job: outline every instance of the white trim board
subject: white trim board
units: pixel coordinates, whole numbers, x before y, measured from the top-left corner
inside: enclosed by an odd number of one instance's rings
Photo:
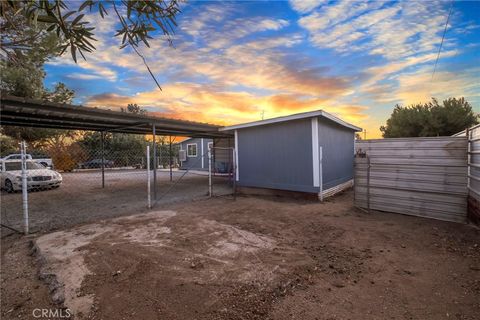
[[[238,132],[236,129],[234,132],[235,147],[234,149],[235,154],[236,176],[236,181],[239,181],[239,169],[238,152],[239,148],[238,143]]]
[[[201,166],[203,170],[204,167],[204,140],[205,139],[201,138]]]
[[[245,128],[276,123],[300,119],[310,118],[317,117],[323,117],[328,119],[338,124],[353,130],[356,131],[362,131],[361,128],[348,123],[337,117],[322,110],[308,112],[295,114],[287,116],[280,117],[264,120],[257,121],[241,124],[223,127],[218,129],[220,131],[227,131]]]
[[[312,152],[312,164],[313,168],[312,172],[313,178],[313,186],[316,187],[320,187],[320,158],[319,143],[319,139],[318,134],[319,136],[318,125],[318,119],[319,118],[315,117],[311,119],[311,130]]]

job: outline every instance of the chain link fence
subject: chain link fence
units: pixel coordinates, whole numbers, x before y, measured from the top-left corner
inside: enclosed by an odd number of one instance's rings
[[[26,153],[28,168],[28,208],[31,232],[52,230],[81,223],[91,222],[113,217],[144,212],[147,210],[147,145],[150,146],[150,161],[153,205],[160,209],[162,204],[205,197],[208,195],[208,175],[198,175],[179,170],[178,148],[175,138],[157,137],[155,151],[151,138],[143,135],[91,132],[66,132],[58,132],[59,137],[45,144],[27,145]],[[23,230],[21,179],[21,162],[19,149],[11,148],[2,153],[2,169],[1,220],[4,227],[19,230]],[[153,170],[155,161],[158,169]]]
[[[210,187],[209,194],[212,196],[232,196],[235,200],[236,178],[235,151],[234,147],[218,147],[214,146],[210,148],[209,165],[210,178],[209,183]]]

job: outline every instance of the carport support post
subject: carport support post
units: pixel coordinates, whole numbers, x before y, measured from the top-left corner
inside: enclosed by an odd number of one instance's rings
[[[27,174],[26,151],[26,145],[25,141],[22,141],[20,145],[21,145],[21,163],[22,171],[21,175],[22,179],[22,202],[23,208],[24,228],[24,232],[26,236],[29,232],[29,225],[28,202],[28,195]]]
[[[212,180],[212,155],[211,153],[212,151],[209,147],[208,151],[208,155],[209,171],[209,197],[212,197],[213,193]]]
[[[154,200],[157,200],[157,171],[156,173],[157,167],[157,163],[156,136],[156,127],[157,126],[153,125],[153,133],[152,131],[153,137],[153,167],[154,165],[153,172],[153,182],[154,196]]]
[[[105,188],[105,153],[104,146],[105,134],[102,130],[101,135],[101,151],[102,161],[101,165],[102,181],[102,188]]]
[[[147,145],[147,152],[146,156],[147,162],[147,205],[150,210],[151,208],[151,186],[150,167],[150,147],[151,146]]]
[[[369,214],[370,212],[370,183],[371,167],[371,163],[370,158],[367,154],[367,209]]]
[[[172,170],[172,138],[173,137],[169,136],[169,161],[170,181],[174,180],[173,179]],[[202,156],[203,158],[203,155]]]

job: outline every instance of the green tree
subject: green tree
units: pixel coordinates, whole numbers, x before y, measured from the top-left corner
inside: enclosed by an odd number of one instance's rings
[[[105,159],[114,161],[116,165],[135,165],[139,163],[144,155],[144,151],[147,143],[143,135],[139,135],[119,133],[112,133],[108,132],[104,134],[104,141]],[[88,159],[97,159],[102,157],[101,150],[101,132],[85,132],[78,141],[87,155]]]
[[[11,137],[4,135],[0,133],[0,147],[1,145],[0,152],[0,157],[4,157],[12,153],[17,153],[19,149],[18,142],[14,139]]]
[[[30,39],[29,43],[33,46],[38,46],[38,50],[17,50],[15,53],[0,59],[0,88],[4,94],[8,94],[28,98],[51,101],[61,103],[71,103],[74,96],[74,91],[69,89],[62,83],[57,83],[53,90],[49,90],[45,88],[43,82],[45,77],[44,64],[48,59],[59,54],[59,42],[57,37],[51,34],[41,33],[40,35]],[[39,149],[54,145],[58,143],[58,139],[72,136],[73,132],[71,131],[37,128],[9,126],[3,126],[1,130],[3,134],[11,137],[17,140],[25,140],[29,144],[30,148]],[[16,26],[9,26],[6,30],[2,30],[2,36],[5,32],[14,34],[13,39],[17,37],[16,33],[29,34],[37,34],[37,30],[21,21],[22,19],[18,17],[15,19]]]
[[[472,106],[463,98],[450,98],[446,100],[441,104],[433,97],[431,102],[407,106],[396,105],[390,117],[387,121],[385,126],[381,126],[380,129],[384,138],[409,137],[450,136],[467,128],[479,123],[480,116],[474,112]]]
[[[75,135],[75,131],[69,130],[52,129],[29,127],[7,126],[3,126],[1,130],[4,135],[9,136],[19,141],[24,140],[34,149],[45,149],[67,143],[69,139],[73,138]],[[58,83],[53,90],[50,90],[43,88],[43,84],[39,87],[35,88],[35,92],[40,91],[44,100],[61,103],[71,103],[74,96],[74,91],[69,89],[62,83]],[[12,87],[12,91],[21,90],[19,87],[23,87],[28,86],[22,82],[29,81],[26,79],[23,81],[17,81],[17,86]],[[5,90],[6,93],[12,93],[8,90]]]
[[[55,85],[53,91],[45,90],[43,93],[43,99],[48,101],[65,104],[71,104],[75,95],[75,91],[70,89],[63,83],[60,82]]]
[[[104,134],[104,143],[105,159],[114,161],[115,165],[120,166],[129,166],[141,164],[147,144],[144,135],[120,133],[112,133],[108,132]],[[78,142],[83,148],[88,156],[89,159],[102,158],[101,149],[101,132],[85,132],[82,137]],[[137,114],[147,114],[146,110],[136,104],[130,104],[125,108],[121,108],[122,112]]]
[[[135,104],[129,104],[128,103],[127,108],[120,108],[121,112],[126,112],[136,114],[145,115],[147,114],[147,110],[146,110],[134,103]]]

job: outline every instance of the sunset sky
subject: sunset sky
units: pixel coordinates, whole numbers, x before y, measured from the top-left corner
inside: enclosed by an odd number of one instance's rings
[[[159,36],[150,42],[151,48],[140,47],[164,91],[159,91],[139,57],[128,48],[119,50],[120,39],[114,37],[116,25],[114,19],[102,20],[98,14],[92,13],[88,19],[96,25],[97,51],[75,65],[69,54],[47,63],[46,85],[51,86],[60,81],[76,91],[75,103],[113,109],[136,103],[153,113],[170,117],[220,124],[234,124],[261,119],[262,112],[266,118],[313,110],[323,109],[367,130],[367,138],[380,137],[379,126],[385,123],[395,104],[407,104],[426,101],[432,97],[443,98],[464,96],[474,107],[475,111],[480,112],[480,2],[455,2],[435,74],[432,81],[432,74],[451,2],[441,1],[364,2],[354,1],[292,1],[190,2],[183,4],[173,42],[174,48]]]

